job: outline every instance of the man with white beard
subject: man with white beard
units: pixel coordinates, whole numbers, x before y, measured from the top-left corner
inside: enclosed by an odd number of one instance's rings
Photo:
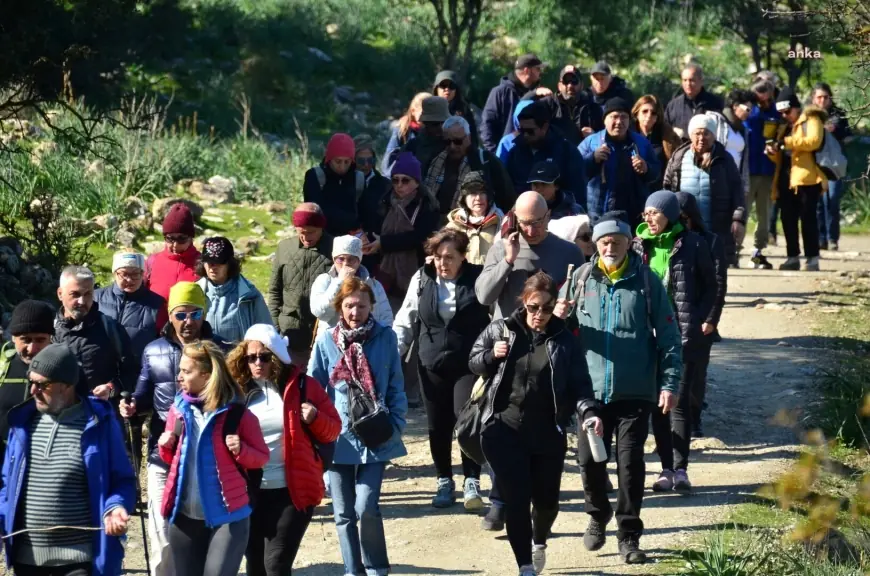
[[[554,314],[579,328],[594,389],[598,417],[590,418],[581,424],[603,439],[606,452],[610,455],[613,435],[617,434],[618,492],[616,508],[618,552],[625,563],[643,563],[647,558],[638,545],[644,528],[640,517],[645,477],[644,448],[651,411],[659,409],[666,414],[675,406],[681,377],[681,339],[667,291],[659,279],[630,248],[632,234],[624,212],[608,212],[595,225],[592,238],[598,248],[598,255],[578,269],[563,287]],[[585,509],[591,518],[583,539],[586,550],[597,551],[604,545],[606,527],[614,513],[608,498],[606,461],[595,462],[587,433],[578,433],[578,460],[581,467],[585,496]]]

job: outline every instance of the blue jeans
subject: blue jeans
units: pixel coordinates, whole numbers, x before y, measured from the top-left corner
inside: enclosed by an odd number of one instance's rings
[[[383,576],[389,573],[390,567],[387,552],[382,518],[379,506],[379,501],[385,467],[385,462],[355,465],[333,464],[329,472],[334,514],[342,557],[345,568],[345,574],[351,576]]]
[[[828,191],[822,194],[817,208],[818,220],[819,238],[820,242],[838,242],[840,237],[840,202],[845,189],[845,182],[839,181],[829,181],[828,186]]]

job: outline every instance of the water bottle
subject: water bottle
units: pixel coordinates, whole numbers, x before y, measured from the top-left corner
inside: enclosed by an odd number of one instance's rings
[[[596,434],[595,435],[593,419],[590,419],[584,422],[584,426],[594,461],[598,463],[606,462],[608,458],[603,439]]]

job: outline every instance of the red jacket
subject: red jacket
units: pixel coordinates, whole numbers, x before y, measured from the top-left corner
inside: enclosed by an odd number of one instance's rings
[[[241,443],[240,453],[235,456],[228,450],[224,439],[223,428],[228,406],[224,406],[205,422],[197,447],[197,470],[202,506],[206,522],[210,526],[217,526],[242,519],[250,515],[247,481],[238,468],[251,469],[261,468],[268,462],[269,454],[258,420],[250,411],[245,410],[237,430]],[[160,457],[171,466],[165,486],[161,511],[164,517],[174,521],[183,484],[184,462],[187,453],[185,439],[187,426],[185,426],[172,449],[159,447]],[[166,430],[172,431],[178,418],[194,409],[179,395],[167,415]]]
[[[298,380],[302,374],[297,367],[291,365],[291,371],[283,395],[284,417],[284,436],[283,449],[286,483],[294,506],[300,510],[319,505],[324,496],[323,469],[322,465],[316,457],[310,438],[303,428]],[[341,431],[341,420],[332,402],[319,382],[304,374],[306,379],[305,388],[307,402],[313,405],[318,411],[314,420],[309,426],[309,430],[316,440],[322,443],[335,442]]]
[[[195,282],[201,278],[195,272],[201,256],[199,251],[192,244],[187,250],[180,254],[174,254],[167,249],[149,256],[145,264],[144,282],[147,287],[168,302],[170,289],[177,283],[183,281]],[[157,331],[160,332],[168,319],[168,311],[164,308],[159,313],[157,319]]]

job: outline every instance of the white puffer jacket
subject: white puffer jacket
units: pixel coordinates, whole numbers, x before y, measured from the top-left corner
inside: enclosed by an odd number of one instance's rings
[[[316,278],[312,286],[310,296],[310,307],[312,314],[319,318],[316,339],[320,339],[327,330],[335,326],[338,320],[338,316],[333,306],[333,302],[341,287],[341,282],[338,278],[334,265],[328,272],[320,275]],[[376,322],[389,328],[393,323],[393,314],[383,286],[379,281],[371,277],[365,266],[360,266],[356,275],[372,288],[375,298],[372,314]]]

